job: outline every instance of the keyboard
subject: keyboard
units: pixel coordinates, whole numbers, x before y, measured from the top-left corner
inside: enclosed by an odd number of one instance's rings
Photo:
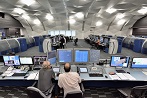
[[[127,73],[123,70],[116,70],[117,73]]]
[[[92,77],[103,77],[103,74],[93,73],[89,73],[89,76]]]
[[[24,76],[28,73],[15,73],[11,76]]]

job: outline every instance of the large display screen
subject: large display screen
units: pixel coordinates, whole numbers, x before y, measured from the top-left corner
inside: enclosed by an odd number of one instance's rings
[[[47,60],[47,56],[34,56],[34,65],[42,65],[43,63],[43,62]]]
[[[8,66],[19,65],[20,65],[19,56],[3,56],[4,64]]]
[[[20,63],[23,65],[33,65],[33,61],[32,57],[20,57]]]
[[[92,49],[90,51],[90,62],[93,63],[99,63],[100,55],[100,50],[96,50]]]
[[[147,58],[133,58],[131,66],[131,68],[147,68]]]
[[[130,58],[131,57],[125,56],[111,56],[110,66],[115,67],[128,67],[129,62]]]
[[[89,61],[89,50],[75,50],[74,52],[75,56],[74,54],[74,59],[75,63],[88,63]]]
[[[69,63],[73,62],[73,58],[72,60],[73,56],[72,53],[73,55],[72,50],[68,49],[58,49],[57,51],[58,55],[57,53],[58,57],[58,62],[60,63],[64,63],[69,62]]]
[[[56,51],[50,51],[52,52],[48,52],[48,61],[52,64],[56,64]]]

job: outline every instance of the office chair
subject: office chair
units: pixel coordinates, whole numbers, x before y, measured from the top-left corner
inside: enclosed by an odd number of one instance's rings
[[[132,88],[128,89],[130,88],[121,88],[117,90],[126,98],[147,98],[147,85],[143,85],[145,86],[136,86]]]
[[[30,98],[51,98],[52,94],[52,91],[54,87],[54,84],[48,92],[48,95],[46,95],[39,90],[38,88],[31,86],[26,88],[28,89],[26,91],[29,97]]]
[[[68,94],[64,97],[67,98],[83,98],[83,95],[81,91],[73,91],[75,92],[71,92],[67,93]]]

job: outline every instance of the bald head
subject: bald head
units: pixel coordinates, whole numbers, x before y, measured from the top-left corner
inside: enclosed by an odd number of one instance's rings
[[[64,66],[64,68],[65,72],[69,72],[70,70],[70,64],[68,63],[67,62]]]
[[[44,61],[42,65],[44,69],[45,68],[50,68],[51,66],[50,67],[50,62],[48,61]]]

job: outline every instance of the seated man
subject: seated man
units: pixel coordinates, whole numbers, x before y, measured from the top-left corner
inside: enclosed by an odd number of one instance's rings
[[[39,72],[38,85],[38,89],[40,89],[43,93],[47,95],[47,91],[51,89],[49,88],[51,88],[53,84],[52,83],[52,78],[55,78],[55,72],[54,74],[52,67],[51,69],[50,62],[48,61],[44,61],[42,65],[42,68]]]
[[[76,72],[70,72],[70,70],[71,68],[69,63],[66,63],[64,66],[65,73],[59,75],[58,84],[60,88],[63,88],[64,92],[64,97],[65,97],[67,93],[75,91],[81,91],[80,88],[79,83],[81,83],[81,80],[79,74]]]

